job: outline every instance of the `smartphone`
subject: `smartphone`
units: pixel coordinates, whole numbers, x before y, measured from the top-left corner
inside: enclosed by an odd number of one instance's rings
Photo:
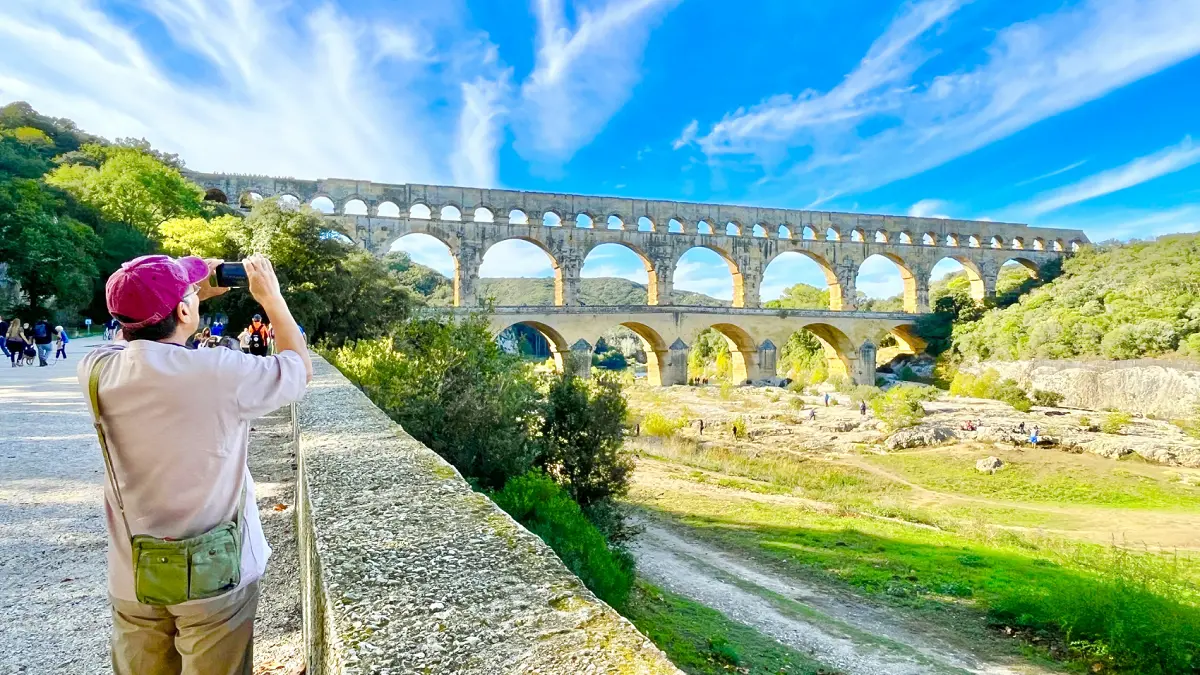
[[[215,272],[215,285],[219,287],[243,288],[248,287],[248,278],[243,263],[237,262],[226,262],[217,265]]]

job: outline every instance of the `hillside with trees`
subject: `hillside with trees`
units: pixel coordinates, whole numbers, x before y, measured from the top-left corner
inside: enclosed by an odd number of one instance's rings
[[[1013,278],[998,289],[997,308],[975,317],[960,317],[953,327],[953,347],[957,355],[970,358],[1009,360],[1033,358],[1069,359],[1076,358],[1129,359],[1147,357],[1200,357],[1200,235],[1182,234],[1161,237],[1155,240],[1105,244],[1087,248],[1065,260],[1059,277],[1020,296],[1020,291],[1036,284],[1021,279],[1023,285],[1012,286]],[[951,288],[947,297],[938,300],[939,309],[945,309],[949,297],[958,291]]]

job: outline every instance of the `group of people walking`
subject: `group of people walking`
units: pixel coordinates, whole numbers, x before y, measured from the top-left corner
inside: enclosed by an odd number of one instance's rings
[[[0,318],[0,333],[5,337],[0,344],[0,350],[10,359],[11,367],[26,365],[32,365],[34,357],[38,359],[40,368],[50,364],[51,349],[54,350],[55,361],[67,359],[66,347],[70,340],[66,330],[61,326],[53,326],[45,319],[36,320],[32,326],[28,323],[23,323],[17,316],[7,320]]]
[[[235,338],[225,335],[225,324],[217,320],[192,336],[187,346],[193,348],[206,348],[224,347],[257,356],[267,356],[274,353],[274,333],[269,323],[264,323],[262,315],[256,314],[252,317],[251,323]]]

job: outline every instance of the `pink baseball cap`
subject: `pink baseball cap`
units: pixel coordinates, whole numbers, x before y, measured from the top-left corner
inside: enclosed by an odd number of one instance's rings
[[[117,315],[134,320],[133,324],[121,322],[124,328],[135,329],[154,324],[169,316],[186,294],[190,286],[207,278],[210,273],[207,263],[201,258],[192,256],[175,259],[165,255],[149,255],[139,257],[125,263],[108,278],[106,285],[106,301],[109,312],[120,321]]]

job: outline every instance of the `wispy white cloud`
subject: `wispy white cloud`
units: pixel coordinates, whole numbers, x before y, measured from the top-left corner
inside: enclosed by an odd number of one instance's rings
[[[693,119],[683,130],[679,138],[672,143],[672,148],[678,150],[694,142],[698,134],[699,126],[699,120]]]
[[[537,23],[537,47],[535,67],[522,85],[519,121],[515,128],[518,151],[525,157],[553,163],[565,161],[600,132],[615,113],[629,100],[640,77],[641,57],[652,27],[678,0],[612,0],[595,10],[578,5],[574,7],[575,20],[573,28],[568,23],[563,0],[532,0]]]
[[[946,201],[935,199],[924,199],[913,204],[908,211],[908,216],[919,217],[926,217],[947,219],[951,217],[944,214],[950,205]]]
[[[1076,216],[1072,218],[1043,224],[1048,226],[1081,229],[1085,229],[1093,242],[1114,239],[1149,238],[1172,233],[1200,231],[1200,202],[1164,209],[1106,209],[1099,213]]]
[[[977,67],[913,82],[912,78],[927,59],[921,43],[960,5],[952,0],[927,0],[907,5],[855,69],[833,90],[771,97],[753,108],[734,110],[698,141],[711,160],[762,165],[774,184],[792,192],[799,183],[821,196],[859,192],[928,170],[1200,53],[1200,4],[1192,0],[1088,0],[1000,30]],[[880,131],[864,134],[864,121],[887,120]],[[811,148],[811,152],[798,163],[786,158],[804,156],[797,148]]]
[[[456,32],[418,24],[375,22],[369,25],[326,5],[307,13],[279,3],[257,3],[246,0],[183,0],[145,3],[140,20],[115,19],[98,0],[63,0],[50,3],[14,0],[0,6],[0,100],[25,99],[46,114],[72,117],[83,129],[103,135],[145,137],[159,148],[181,154],[192,168],[313,177],[344,176],[386,181],[449,182],[460,170],[485,187],[495,183],[495,169],[483,156],[494,147],[495,92],[502,71],[485,57],[486,42],[462,25]],[[151,45],[138,30],[156,21],[166,28],[172,46]],[[471,58],[433,65],[435,47],[447,53],[473,51],[475,68],[461,66]],[[440,111],[427,105],[435,93],[445,102]],[[170,66],[159,59],[159,54],[176,53]],[[180,58],[193,62],[179,69]]]
[[[1185,137],[1181,143],[1163,149],[1153,154],[1138,158],[1122,166],[1095,174],[1078,182],[1039,196],[1027,209],[1030,214],[1039,215],[1108,194],[1129,188],[1200,163],[1200,147],[1195,146],[1190,137]]]
[[[1026,185],[1051,177],[1065,173],[1077,168],[1086,163],[1086,160],[1080,160],[1064,167],[1040,175],[1014,184],[1014,188]]]
[[[498,79],[477,78],[474,82],[463,82],[462,87],[463,108],[460,114],[458,132],[452,164],[455,184],[476,187],[486,187],[498,184],[497,156],[502,134],[504,115],[508,112],[504,102],[508,92],[508,72]]]

